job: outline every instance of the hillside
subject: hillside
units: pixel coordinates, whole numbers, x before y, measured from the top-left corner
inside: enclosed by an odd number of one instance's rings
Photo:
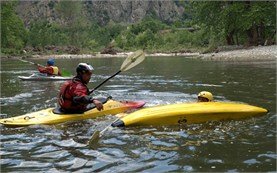
[[[6,55],[15,54],[23,54],[21,52],[46,54],[51,53],[60,54],[65,52],[73,54],[99,52],[115,54],[124,51],[131,51],[139,49],[143,49],[149,52],[202,52],[204,53],[221,51],[221,47],[244,47],[276,44],[276,2],[272,1],[154,1],[146,1],[142,0],[130,1],[125,0],[117,1],[77,1],[46,0],[42,1],[1,1],[1,53]]]
[[[162,21],[167,23],[171,23],[182,18],[184,13],[184,7],[173,1],[146,1],[142,0],[130,1],[123,0],[119,1],[81,1],[81,13],[84,17],[90,21],[95,21],[101,25],[105,25],[110,22],[121,23],[133,23],[137,22],[141,20],[147,16],[151,16],[156,18]],[[43,1],[20,1],[16,9],[16,10],[19,15],[23,20],[25,25],[29,26],[32,21],[38,20],[45,19],[50,22],[64,23],[57,8],[59,1],[55,0],[47,0]]]

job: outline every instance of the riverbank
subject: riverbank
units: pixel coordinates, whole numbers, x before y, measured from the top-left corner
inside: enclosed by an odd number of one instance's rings
[[[276,60],[277,58],[277,45],[273,45],[269,46],[260,46],[254,47],[244,48],[233,50],[228,50],[215,52],[211,53],[189,52],[185,52],[163,53],[146,53],[147,58],[148,57],[167,57],[177,56],[181,57],[201,59],[205,60],[226,61],[240,61],[263,60]],[[23,58],[40,59],[47,59],[51,57],[55,59],[64,59],[87,58],[105,58],[122,57],[126,57],[134,52],[124,52],[118,53],[114,55],[110,54],[102,54],[98,53],[90,54],[64,54],[56,55],[58,54],[48,55],[29,55],[23,56]]]
[[[242,61],[261,60],[276,60],[277,58],[277,45],[274,45],[270,46],[261,46],[245,48],[236,50],[224,51],[223,51],[216,53],[201,54],[200,53],[199,58],[206,60],[210,60],[229,61]]]

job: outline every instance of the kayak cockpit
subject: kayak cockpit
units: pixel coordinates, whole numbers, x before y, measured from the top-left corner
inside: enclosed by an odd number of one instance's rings
[[[66,112],[64,111],[59,107],[55,108],[51,111],[55,114],[61,115],[70,114],[81,114],[85,112],[76,111],[78,112],[75,111],[75,112],[70,111],[72,112]],[[97,98],[97,100],[101,102],[103,104],[108,103],[106,102],[112,98],[110,95],[109,97],[105,98]],[[89,108],[85,111],[88,111],[92,109],[95,109],[96,107],[92,102],[89,106]]]

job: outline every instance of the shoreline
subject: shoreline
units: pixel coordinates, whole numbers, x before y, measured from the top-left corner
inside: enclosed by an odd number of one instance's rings
[[[276,60],[277,58],[277,45],[273,45],[269,46],[259,46],[234,50],[222,51],[215,53],[209,53],[203,54],[198,52],[190,53],[177,53],[179,52],[173,53],[146,53],[147,58],[148,57],[165,57],[169,56],[190,58],[195,59],[209,60],[218,61],[241,61],[264,60]],[[134,52],[123,52],[121,53],[117,53],[116,55],[106,54],[102,54],[98,53],[94,54],[63,54],[59,55],[55,54],[51,55],[35,55],[23,56],[19,58],[36,59],[47,59],[50,57],[56,59],[68,59],[91,58],[105,58],[126,57]],[[14,58],[18,58],[20,57],[16,57]]]
[[[259,46],[247,48],[240,49],[227,51],[223,51],[216,53],[214,53],[202,54],[201,59],[210,60],[229,61],[243,61],[262,60],[276,60],[277,58],[277,45],[272,45],[270,46]]]

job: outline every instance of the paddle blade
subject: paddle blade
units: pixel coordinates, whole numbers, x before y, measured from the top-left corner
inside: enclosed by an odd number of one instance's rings
[[[143,51],[141,50],[139,50],[135,52],[127,57],[123,63],[120,70],[123,71],[129,70],[130,69],[142,62],[145,58],[145,55]]]
[[[94,142],[98,142],[100,138],[100,131],[95,131],[91,138],[90,139],[88,145],[90,146],[92,146],[96,143]]]
[[[17,59],[19,60],[26,63],[30,63],[33,64],[33,62],[31,62],[21,59]]]

